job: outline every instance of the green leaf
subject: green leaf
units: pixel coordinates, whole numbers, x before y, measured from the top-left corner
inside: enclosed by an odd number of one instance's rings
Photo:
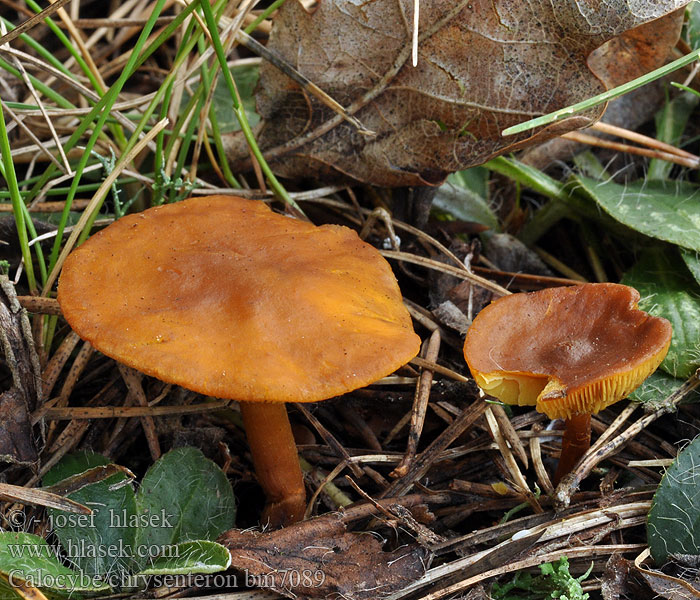
[[[673,100],[667,101],[662,109],[657,112],[655,119],[657,133],[656,138],[660,141],[676,146],[680,145],[682,136],[690,116],[700,101],[700,97],[688,92],[677,95]],[[645,179],[648,181],[656,179],[662,180],[667,178],[675,164],[657,158],[650,160]]]
[[[493,231],[500,231],[498,219],[486,199],[486,179],[488,175],[488,170],[481,167],[474,168],[449,175],[446,183],[439,187],[433,202],[434,207],[450,214],[463,221],[483,224]]]
[[[629,399],[648,405],[653,409],[658,405],[659,406],[684,383],[683,379],[677,378],[661,370],[658,370],[649,377],[634,391],[629,395]],[[683,402],[696,402],[700,401],[700,391],[694,389]]]
[[[182,447],[171,451],[164,455],[148,470],[138,490],[136,499],[142,526],[138,529],[137,544],[139,554],[152,557],[169,552],[172,545],[188,541],[213,540],[224,531],[233,527],[235,520],[235,502],[231,486],[223,471],[196,448]]]
[[[514,159],[510,159],[503,156],[499,156],[484,163],[484,167],[505,176],[550,198],[564,201],[565,202],[569,199],[569,195],[564,184],[535,168],[531,166]]]
[[[216,542],[201,540],[171,545],[169,549],[169,556],[164,555],[154,559],[149,567],[140,572],[138,576],[151,575],[213,573],[225,570],[230,566],[231,557],[227,548]]]
[[[674,377],[687,378],[700,366],[700,288],[690,276],[683,262],[673,248],[655,247],[647,249],[642,255],[636,265],[625,274],[620,282],[638,289],[641,296],[639,307],[651,314],[669,319],[673,328],[673,336],[668,354],[661,364],[661,368]]]
[[[694,556],[700,555],[700,498],[700,438],[695,438],[680,454],[665,474],[653,499],[652,506],[648,516],[647,535],[652,556],[658,565],[662,564],[674,554],[682,554]]]
[[[20,532],[0,532],[0,573],[6,576],[11,588],[13,581],[24,582],[33,587],[64,592],[96,591],[107,590],[108,586],[100,583],[90,576],[80,573],[61,564],[57,556],[57,548],[51,546],[41,537],[31,534]]]
[[[75,566],[88,575],[101,575],[128,571],[133,565],[132,554],[137,530],[128,523],[135,517],[136,505],[134,492],[125,475],[120,472],[102,481],[88,485],[66,496],[92,509],[93,515],[79,515],[53,509],[48,509],[49,523],[60,542],[66,556]],[[108,459],[96,453],[82,452],[66,456],[44,476],[43,485],[48,486],[53,485],[69,477],[109,463]]]
[[[700,284],[700,256],[697,252],[681,249],[681,255],[686,265],[698,284]]]
[[[687,15],[686,33],[688,42],[692,49],[697,49],[700,45],[700,3],[696,0],[687,5],[686,9]]]
[[[489,196],[488,185],[490,174],[489,170],[481,166],[479,166],[452,173],[448,176],[447,181],[461,188],[468,190],[483,200],[487,200]]]
[[[242,103],[251,128],[259,123],[260,117],[256,111],[254,90],[259,76],[259,69],[257,64],[253,65],[244,65],[233,67],[231,71],[241,98]],[[217,81],[213,96],[212,102],[221,133],[228,133],[240,130],[240,125],[232,104],[229,90],[222,76]]]
[[[505,584],[494,583],[491,590],[494,600],[586,600],[590,597],[584,592],[581,584],[590,574],[592,567],[580,577],[575,578],[570,574],[567,556],[563,556],[555,563],[544,563],[539,566],[541,575],[533,576],[523,571],[517,572],[512,582]]]
[[[681,181],[668,182],[662,181],[642,181],[624,185],[617,184],[610,181],[601,182],[582,176],[577,176],[572,179],[577,188],[593,200],[616,220],[633,229],[648,236],[670,242],[686,248],[700,251],[700,188],[696,185]]]

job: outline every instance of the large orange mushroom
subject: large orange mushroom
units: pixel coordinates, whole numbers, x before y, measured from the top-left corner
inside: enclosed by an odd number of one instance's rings
[[[488,394],[508,404],[531,405],[552,419],[566,419],[561,456],[555,478],[556,483],[573,468],[590,444],[590,416],[628,395],[656,369],[667,353],[672,335],[671,324],[665,319],[650,315],[637,308],[639,293],[633,288],[619,284],[602,283],[545,289],[537,292],[513,294],[494,301],[477,315],[466,335],[464,354],[475,381]]]
[[[67,258],[59,282],[58,297],[64,316],[74,330],[106,355],[156,378],[208,395],[239,401],[257,477],[269,500],[263,516],[276,526],[301,519],[305,508],[305,490],[284,402],[312,402],[336,396],[369,384],[394,371],[417,354],[420,345],[391,269],[378,252],[346,227],[329,225],[319,226],[273,213],[264,203],[225,195],[191,199],[124,217],[93,236]]]

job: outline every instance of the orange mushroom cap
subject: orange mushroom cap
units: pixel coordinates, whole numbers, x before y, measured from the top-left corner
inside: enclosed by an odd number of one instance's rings
[[[245,401],[315,401],[332,397],[366,385],[394,371],[417,354],[420,343],[390,267],[380,254],[348,228],[331,225],[318,226],[274,213],[262,202],[223,195],[189,199],[122,218],[93,236],[67,258],[59,281],[58,301],[71,328],[105,354],[156,378],[208,395]]]
[[[545,289],[537,292],[512,294],[494,301],[477,315],[467,333],[463,353],[477,384],[486,392],[508,404],[531,405],[551,418],[570,418],[574,415],[597,412],[625,397],[643,382],[659,365],[667,353],[673,329],[667,320],[647,314],[637,308],[639,293],[633,288],[618,284],[601,283]]]

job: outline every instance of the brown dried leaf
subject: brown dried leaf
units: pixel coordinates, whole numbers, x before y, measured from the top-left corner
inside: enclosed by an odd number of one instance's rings
[[[700,598],[700,582],[697,577],[689,578],[694,580],[687,580],[665,574],[659,571],[639,566],[638,570],[656,595],[656,597],[664,598],[670,600],[690,600]]]
[[[683,21],[684,10],[678,10],[662,18],[643,25],[611,40],[591,54],[588,61],[589,67],[605,84],[609,89],[647,73],[663,65],[678,39]],[[640,125],[649,120],[664,101],[666,80],[661,79],[610,102],[602,119],[603,122],[636,131]],[[543,170],[556,161],[565,160],[590,147],[585,144],[558,137],[536,147],[531,148],[520,157],[520,161]],[[585,129],[585,133],[599,137],[605,137],[594,129]]]
[[[611,40],[593,52],[588,61],[590,69],[610,88],[615,87],[651,71],[663,65],[679,37],[684,18],[684,10],[680,9],[661,18],[639,26]]]
[[[258,141],[276,172],[284,176],[351,179],[387,186],[437,185],[450,172],[478,164],[498,154],[589,124],[603,112],[600,107],[532,133],[502,139],[500,132],[507,127],[582,100],[605,90],[586,63],[592,52],[610,39],[686,5],[689,0],[572,0],[556,3],[546,0],[421,0],[419,60],[417,68],[410,65],[413,0],[320,0],[316,9],[309,14],[297,0],[290,0],[281,7],[267,46],[337,100],[377,136],[367,138],[272,66],[262,64],[257,106],[264,120]],[[237,169],[247,167],[247,160],[233,142],[232,158],[239,158]]]
[[[36,406],[41,394],[40,368],[26,311],[19,305],[13,285],[3,276],[0,280],[0,341],[6,365],[11,372],[13,385],[10,389],[0,394],[0,461],[23,464],[33,464],[38,458],[29,413]]]
[[[232,560],[231,567],[245,572],[247,581],[251,584],[273,590],[289,597],[301,600],[308,598],[331,598],[374,599],[401,588],[422,575],[425,569],[426,550],[416,545],[403,546],[392,552],[383,552],[381,542],[371,533],[348,533],[339,514],[329,514],[282,529],[262,533],[253,531],[231,530],[221,536],[218,540],[230,550]]]

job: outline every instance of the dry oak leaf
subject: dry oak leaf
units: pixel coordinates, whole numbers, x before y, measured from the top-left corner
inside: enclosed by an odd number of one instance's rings
[[[684,19],[684,10],[680,9],[614,38],[593,52],[588,60],[589,67],[604,83],[608,90],[645,74],[661,66],[666,62],[679,38]],[[664,101],[667,77],[631,92],[609,103],[602,118],[603,122],[632,130],[636,129],[651,118]],[[568,160],[577,153],[589,149],[588,145],[563,138],[556,138],[529,149],[518,158],[521,162],[542,170],[557,161]],[[599,137],[607,137],[594,129],[585,129],[585,133]],[[679,71],[676,75],[683,77]]]
[[[587,65],[588,56],[609,40],[685,6],[690,0],[472,0],[420,0],[419,66],[410,65],[413,0],[320,0],[310,13],[296,0],[287,0],[276,17],[267,47],[328,93],[377,135],[367,137],[267,62],[262,64],[256,104],[263,120],[257,132],[260,146],[276,174],[288,177],[313,177],[325,180],[352,180],[386,186],[436,185],[451,172],[479,164],[499,154],[590,124],[603,113],[600,107],[535,132],[504,138],[499,133],[509,126],[564,107],[604,91],[604,86]],[[228,139],[229,156],[236,171],[250,167],[248,152],[236,135]]]
[[[424,574],[429,551],[415,544],[402,546],[391,552],[385,552],[380,541],[371,533],[354,533],[346,531],[341,515],[334,513],[294,524],[285,528],[262,533],[248,530],[231,530],[221,535],[218,541],[229,549],[232,561],[231,568],[244,572],[248,583],[254,586],[269,589],[298,600],[313,598],[344,598],[350,600],[373,600],[400,589]]]

